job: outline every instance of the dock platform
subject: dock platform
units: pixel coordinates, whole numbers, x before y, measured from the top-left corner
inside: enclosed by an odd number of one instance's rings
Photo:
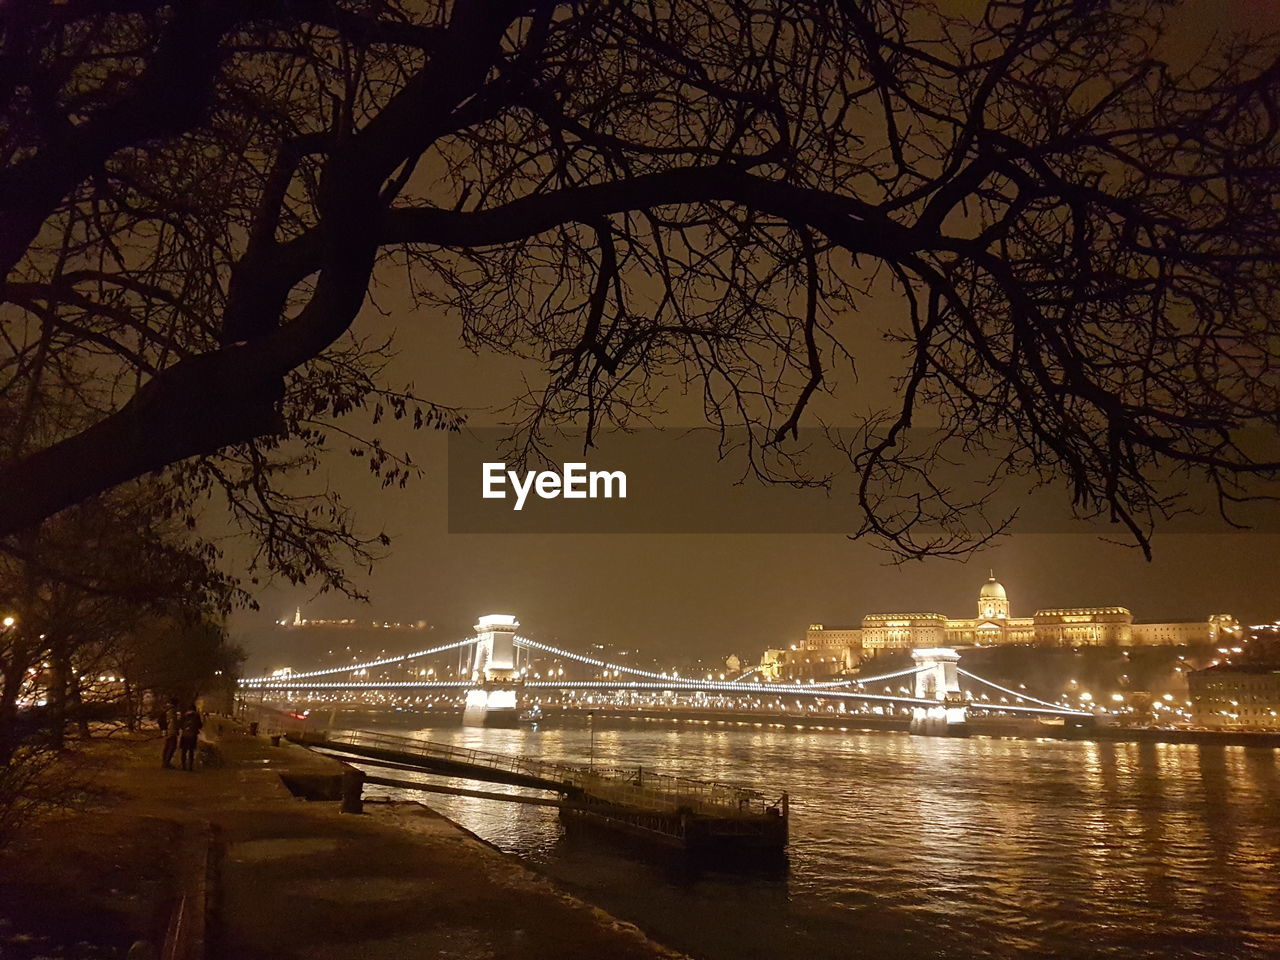
[[[448,777],[517,786],[558,793],[560,801],[536,800],[543,805],[557,805],[565,822],[604,828],[696,854],[724,855],[782,854],[788,841],[789,797],[784,791],[773,795],[740,786],[663,774],[639,767],[619,768],[574,765],[528,757],[471,749],[409,737],[360,731],[307,731],[288,735],[293,742],[376,766],[420,771]],[[413,782],[371,778],[375,782],[427,790],[433,788]],[[474,793],[485,798],[527,802],[531,798]],[[454,788],[436,788],[437,792],[465,793]]]

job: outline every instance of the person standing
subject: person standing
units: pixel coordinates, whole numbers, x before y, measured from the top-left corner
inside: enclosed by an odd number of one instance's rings
[[[200,731],[204,725],[195,704],[190,704],[180,719],[179,747],[181,755],[182,770],[193,771],[196,750]]]
[[[163,735],[162,767],[168,769],[172,768],[172,758],[178,746],[179,730],[179,723],[178,700],[174,697],[170,697],[163,711],[160,724]]]

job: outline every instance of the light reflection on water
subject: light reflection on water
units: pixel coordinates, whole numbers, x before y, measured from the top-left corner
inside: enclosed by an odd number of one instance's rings
[[[597,764],[650,767],[665,772],[790,791],[792,799],[790,870],[784,878],[691,874],[664,861],[639,858],[606,842],[564,837],[555,809],[370,787],[368,793],[391,793],[421,800],[504,850],[516,853],[580,894],[679,950],[712,960],[750,960],[791,956],[811,958],[1005,958],[1027,956],[1157,958],[1280,957],[1280,762],[1275,751],[1189,745],[924,738],[899,734],[792,730],[710,724],[600,723],[594,737]],[[441,726],[417,729],[399,725],[396,730],[457,745],[585,763],[591,748],[585,724],[509,730]]]

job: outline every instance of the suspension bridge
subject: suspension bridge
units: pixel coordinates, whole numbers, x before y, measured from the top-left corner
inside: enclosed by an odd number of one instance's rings
[[[545,693],[589,692],[602,694],[697,695],[694,706],[752,695],[816,700],[860,708],[869,705],[910,713],[910,732],[938,736],[962,734],[971,715],[994,715],[1093,720],[1089,713],[1010,689],[959,667],[960,652],[950,647],[911,650],[912,666],[886,674],[804,683],[749,680],[753,670],[731,680],[702,680],[641,669],[554,647],[520,635],[518,620],[510,615],[487,615],[478,619],[473,636],[418,651],[333,667],[250,678],[239,682],[242,692],[277,693],[286,696],[341,691],[377,691],[407,693],[415,691],[454,691],[465,698],[464,722],[506,726],[516,721],[522,701]],[[423,676],[407,680],[359,679],[377,668],[404,665],[455,651],[468,652],[470,677],[450,680]],[[549,656],[603,670],[599,679],[530,678],[519,666],[521,654]],[[871,693],[872,686],[912,678],[910,692]],[[961,677],[978,689],[993,689],[1002,696],[997,703],[962,688]]]

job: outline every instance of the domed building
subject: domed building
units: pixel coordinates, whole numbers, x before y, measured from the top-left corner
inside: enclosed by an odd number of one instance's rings
[[[979,594],[979,617],[991,620],[1002,617],[1007,618],[1009,614],[1009,604],[1005,588],[995,579],[993,571],[987,582],[983,584]]]
[[[1012,617],[1009,593],[993,572],[979,588],[975,616],[971,619],[953,619],[937,612],[875,613],[864,616],[859,627],[826,627],[820,624],[810,625],[803,644],[793,645],[786,659],[803,672],[815,674],[847,669],[863,659],[884,650],[936,647],[967,647],[1015,644],[1051,647],[1072,647],[1090,645],[1184,645],[1216,643],[1223,632],[1231,633],[1238,625],[1235,618],[1227,614],[1215,614],[1202,621],[1135,622],[1130,609],[1116,605],[1042,609],[1027,617]]]
[[[936,646],[988,646],[1000,644],[1034,642],[1035,617],[1014,618],[1010,616],[1010,602],[1004,585],[997,580],[993,572],[979,590],[976,605],[976,616],[972,619],[953,619],[937,613],[909,614],[870,614],[862,619],[862,648],[867,652],[891,649]]]

